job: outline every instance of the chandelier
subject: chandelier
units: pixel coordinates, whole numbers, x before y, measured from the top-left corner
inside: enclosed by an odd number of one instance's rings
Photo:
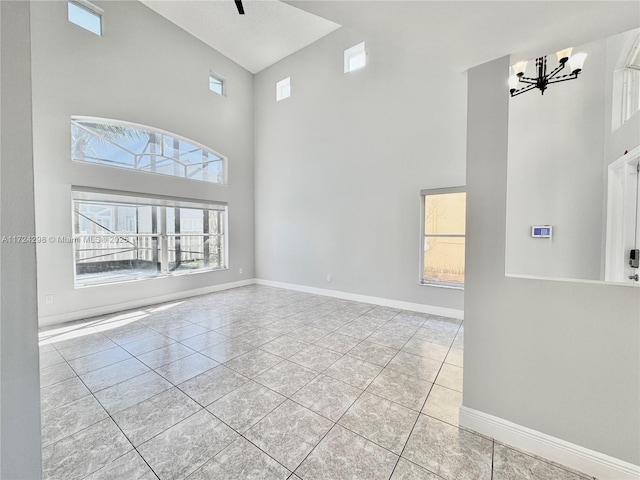
[[[578,53],[571,55],[572,47],[558,51],[556,54],[558,59],[559,65],[547,74],[547,56],[537,57],[536,62],[537,77],[528,77],[524,75],[528,61],[520,61],[511,67],[513,73],[509,79],[510,96],[513,97],[536,88],[543,94],[550,84],[576,79],[581,72],[587,55],[586,53]],[[568,63],[570,73],[559,75],[565,68]],[[522,84],[521,88],[517,87]]]

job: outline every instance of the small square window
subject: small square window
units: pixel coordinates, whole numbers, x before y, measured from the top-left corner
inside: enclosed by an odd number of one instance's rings
[[[209,78],[209,89],[213,92],[219,95],[225,95],[225,82],[223,78],[214,73],[210,73]]]
[[[291,96],[291,89],[290,76],[276,83],[276,101],[280,101],[287,98]]]
[[[363,68],[366,64],[366,58],[365,41],[348,49],[344,53],[344,72],[347,73]]]
[[[102,10],[90,4],[84,2],[68,1],[68,20],[73,23],[99,36],[102,36]]]

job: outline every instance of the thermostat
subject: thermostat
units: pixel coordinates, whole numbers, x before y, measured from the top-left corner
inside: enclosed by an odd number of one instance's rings
[[[552,225],[539,225],[537,226],[531,226],[531,236],[535,238],[552,238]]]

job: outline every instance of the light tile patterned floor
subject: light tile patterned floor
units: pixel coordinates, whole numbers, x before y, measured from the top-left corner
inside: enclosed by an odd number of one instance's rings
[[[262,286],[250,286],[48,328],[41,331],[41,400],[44,479],[53,479],[245,479],[486,480],[585,480],[590,478],[458,428],[458,408],[462,399],[463,325],[457,320]]]

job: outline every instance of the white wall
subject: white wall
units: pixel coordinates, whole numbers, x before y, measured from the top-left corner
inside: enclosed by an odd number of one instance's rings
[[[640,111],[636,111],[630,118],[623,122],[622,113],[623,97],[625,93],[624,82],[625,78],[624,72],[629,53],[640,33],[640,27],[620,34],[612,36],[607,39],[607,74],[605,90],[606,94],[605,99],[605,140],[603,162],[603,174],[607,179],[609,174],[608,169],[609,165],[640,145]],[[611,248],[607,243],[608,221],[608,192],[605,192],[604,202],[606,206],[602,221],[603,240],[604,250]],[[607,253],[602,258],[601,266],[602,276],[604,277],[606,270]],[[628,248],[633,248],[633,237],[629,236],[626,242]],[[626,265],[628,250],[622,260]],[[630,230],[634,228],[629,224]],[[614,241],[610,237],[609,242]]]
[[[640,465],[640,323],[640,303],[637,288],[598,284],[505,278],[505,239],[508,114],[508,95],[503,84],[508,74],[509,61],[506,57],[469,70],[467,150],[467,270],[465,290],[465,347],[464,406],[634,464]]]
[[[418,60],[404,50],[342,27],[337,31],[261,72],[255,77],[256,181],[256,269],[258,278],[460,310],[463,306],[463,291],[419,286],[420,214],[420,189],[464,185],[465,141],[465,75],[438,68],[433,70],[424,59]],[[347,74],[343,73],[343,51],[363,41],[367,42],[368,64],[364,69]],[[275,83],[290,75],[292,96],[280,102],[275,102]]]
[[[625,151],[630,151],[640,144],[640,110],[625,122],[620,124],[621,97],[622,91],[621,84],[623,79],[622,74],[629,51],[640,33],[640,29],[635,29],[608,38],[606,46],[607,50],[607,64],[606,69],[607,73],[605,90],[606,94],[605,139],[605,150],[604,161],[607,166],[622,156]],[[613,116],[619,116],[614,121]]]
[[[0,248],[0,479],[29,480],[41,477],[40,412],[36,294],[36,266],[35,243],[12,243],[11,236],[33,236],[35,232],[34,217],[34,197],[31,110],[31,80],[29,2],[0,2],[0,58],[2,86],[0,93],[0,134],[2,141],[0,148],[0,235],[4,239]]]
[[[537,90],[513,98],[509,104],[509,148],[506,273],[548,277],[604,280],[604,249],[606,222],[607,182],[607,165],[640,144],[640,116],[638,112],[621,126],[612,121],[612,115],[620,115],[619,71],[638,33],[637,29],[574,48],[574,52],[580,51],[588,54],[584,70],[576,81],[550,86],[542,97]],[[538,224],[553,224],[553,240],[530,238],[530,226]],[[555,55],[550,54],[550,65],[555,66]],[[532,75],[531,64],[528,73]]]
[[[602,166],[605,137],[605,107],[606,39],[574,48],[574,52],[584,52],[588,54],[584,69],[576,80],[549,86],[542,96],[537,89],[512,98],[509,103],[508,190],[506,273],[549,277],[599,280],[603,253],[602,234],[606,180]],[[531,225],[553,225],[553,239],[531,238]],[[556,56],[552,51],[548,56],[549,70],[557,65]],[[532,58],[526,75],[536,76]]]
[[[41,319],[46,322],[83,316],[92,309],[105,306],[116,309],[119,303],[161,298],[166,295],[254,277],[253,120],[253,75],[139,3],[100,1],[96,5],[104,9],[104,36],[100,37],[67,22],[67,2],[34,2],[32,10],[34,142],[37,234],[45,237],[70,236],[72,232],[71,186],[92,187],[209,201],[227,202],[229,207],[229,270],[127,283],[75,289],[73,279],[73,250],[70,244],[39,244],[38,249],[39,306]],[[118,119],[148,125],[181,135],[210,147],[229,158],[229,186],[224,186],[70,161],[70,118],[74,114]],[[223,97],[208,91],[208,75],[212,69],[227,79],[227,95]],[[54,294],[54,303],[48,306],[43,300],[46,294]]]

